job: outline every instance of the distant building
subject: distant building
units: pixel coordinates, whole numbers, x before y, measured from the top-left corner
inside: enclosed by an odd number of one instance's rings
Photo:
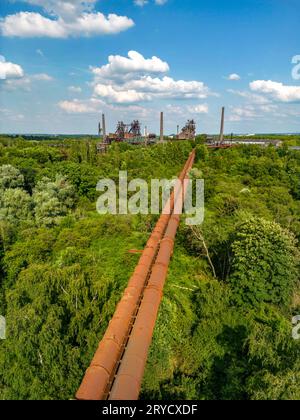
[[[223,143],[225,145],[239,145],[237,144],[246,145],[258,145],[266,147],[270,145],[272,145],[276,147],[278,147],[282,146],[282,140],[270,139],[244,139],[240,138],[242,139],[225,139]]]

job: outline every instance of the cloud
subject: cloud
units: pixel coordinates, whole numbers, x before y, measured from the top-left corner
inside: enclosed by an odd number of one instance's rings
[[[31,89],[31,80],[30,78],[26,76],[15,80],[11,79],[7,79],[3,84],[2,88],[9,91],[21,90],[26,91],[30,91]]]
[[[270,80],[267,81],[263,80],[257,80],[250,83],[250,89],[253,91],[265,94],[270,96],[274,100],[287,103],[294,102],[300,102],[300,86],[289,86],[279,82],[275,82]]]
[[[115,14],[110,14],[106,17],[103,13],[84,13],[70,21],[66,21],[60,17],[57,19],[50,19],[38,13],[28,12],[21,12],[16,14],[7,16],[0,20],[0,29],[3,36],[10,37],[39,37],[62,38],[82,36],[86,36],[116,34],[128,29],[134,25],[133,21],[125,16],[118,16]]]
[[[53,81],[54,79],[53,77],[45,73],[39,73],[41,74],[36,74],[31,76],[31,80],[43,81],[48,82]]]
[[[132,77],[137,74],[144,73],[149,73],[153,74],[158,73],[165,73],[169,71],[169,65],[165,62],[155,56],[149,59],[145,59],[142,54],[135,51],[128,51],[128,58],[118,55],[112,55],[107,58],[109,63],[99,68],[92,68],[93,74],[99,78],[111,79],[131,76]]]
[[[227,91],[232,94],[239,96],[247,100],[252,103],[259,104],[267,104],[271,102],[270,99],[266,98],[265,96],[261,95],[246,91],[242,91],[230,89],[227,90]]]
[[[4,108],[0,108],[0,115],[1,115],[7,120],[9,120],[15,122],[21,121],[25,119],[25,117],[23,114],[16,112],[13,110]]]
[[[184,105],[163,105],[170,114],[176,114],[185,119],[187,114],[196,115],[208,113],[208,104],[193,104],[194,100],[206,98],[210,95],[215,95],[203,82],[195,81],[176,80],[163,74],[171,70],[166,62],[157,57],[147,58],[138,52],[130,51],[126,57],[112,55],[108,58],[108,63],[98,68],[90,67],[93,79],[89,85],[93,90],[91,98],[83,100],[76,98],[72,100],[64,100],[58,103],[60,109],[69,114],[99,114],[106,111],[116,114],[116,118],[127,118],[131,114],[135,114],[136,118],[151,120],[159,117],[159,110],[151,106],[154,102],[171,99],[183,99],[188,100]],[[78,87],[70,85],[69,92],[80,93]],[[161,77],[153,77],[157,73]],[[188,102],[191,98],[192,103]]]
[[[208,105],[206,104],[198,104],[200,105],[190,106],[188,107],[188,111],[192,114],[208,114],[209,110]]]
[[[236,74],[237,73],[234,73],[230,74],[227,78],[228,80],[233,81],[239,81],[241,79],[240,75]]]
[[[238,107],[230,107],[230,114],[228,120],[232,122],[235,122],[248,120],[252,120],[260,118],[265,118],[266,114],[270,114],[277,117],[283,117],[282,113],[278,112],[278,106],[274,104],[265,104],[257,105],[248,104]]]
[[[0,29],[3,36],[10,37],[41,37],[62,38],[67,36],[63,21],[52,20],[44,17],[38,13],[25,12],[21,12],[16,14],[7,16],[3,19],[0,20]]]
[[[99,100],[100,99],[90,98],[92,99],[84,100],[80,100],[76,99],[69,101],[68,100],[62,101],[58,103],[59,108],[69,114],[96,114],[102,111],[104,105],[105,105],[103,101]]]
[[[0,56],[0,78],[1,80],[12,79],[22,78],[24,76],[24,72],[21,66],[20,65],[9,62],[7,62],[5,58],[2,56]]]
[[[149,1],[147,0],[134,0],[134,4],[140,7],[143,7],[149,3]],[[154,2],[155,4],[160,6],[166,4],[168,0],[154,0]]]
[[[150,96],[144,93],[138,92],[132,89],[124,90],[117,90],[114,86],[110,85],[101,84],[97,84],[94,90],[94,94],[104,99],[109,103],[117,103],[121,104],[141,102],[151,100]]]
[[[170,70],[168,63],[155,56],[151,58],[144,58],[143,55],[135,51],[129,51],[128,57],[116,56],[110,56],[107,64],[99,68],[91,68],[94,79],[92,84],[94,87],[94,95],[103,99],[110,103],[132,103],[145,101],[149,101],[155,99],[167,99],[171,98],[180,99],[203,99],[213,94],[203,82],[195,81],[176,80],[163,74]],[[156,74],[162,75],[160,77],[152,77]]]
[[[162,78],[154,78],[150,76],[144,76],[137,80],[126,82],[125,86],[128,88],[135,89],[139,91],[144,92],[150,93],[167,98],[173,97],[174,98],[190,99],[197,98],[206,98],[209,93],[209,89],[205,86],[203,82],[193,81],[189,81],[179,80],[177,81],[170,77],[165,76]]]
[[[69,86],[68,89],[70,92],[76,93],[80,93],[82,92],[82,88],[77,86]]]
[[[79,114],[94,113],[95,111],[94,107],[91,107],[88,103],[84,103],[79,101],[75,99],[76,100],[70,101],[62,101],[58,104],[61,109],[68,113],[73,114]]]
[[[30,91],[31,91],[32,85],[33,83],[40,82],[50,82],[54,80],[53,77],[49,76],[48,74],[42,73],[41,74],[27,75],[22,75],[24,76],[17,79],[8,79],[4,81],[3,85],[4,89],[11,91],[19,90]]]
[[[21,0],[24,2],[32,5],[41,7],[43,9],[49,14],[63,17],[67,19],[73,18],[84,12],[90,12],[93,10],[95,3],[99,0]]]
[[[233,122],[238,122],[244,120],[251,120],[255,119],[258,115],[253,106],[246,106],[244,107],[233,107],[231,108],[231,112],[228,118],[228,121]]]
[[[191,105],[176,105],[168,104],[166,107],[167,112],[171,114],[175,114],[181,117],[186,118],[188,114],[194,115],[199,114],[208,114],[209,110],[208,106],[207,104]]]
[[[134,0],[134,4],[140,7],[142,7],[146,5],[147,3],[148,5],[148,0]]]
[[[263,119],[267,117],[272,117],[277,123],[282,118],[294,117],[295,115],[294,111],[291,107],[290,101],[281,101],[272,93],[268,90],[259,88],[259,93],[255,93],[252,91],[242,91],[229,89],[228,92],[238,96],[244,99],[244,103],[239,106],[230,108],[229,121],[237,122],[240,121],[248,121],[256,119]],[[253,86],[256,90],[256,85]],[[278,102],[284,102],[281,104]]]

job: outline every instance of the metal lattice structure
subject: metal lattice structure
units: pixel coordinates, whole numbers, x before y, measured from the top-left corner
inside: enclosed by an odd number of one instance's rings
[[[196,124],[194,120],[188,120],[186,124],[182,129],[181,133],[178,135],[178,139],[183,140],[191,140],[195,139],[196,135]]]
[[[117,137],[117,138],[122,139],[124,139],[126,131],[127,131],[127,127],[124,123],[123,121],[119,121],[117,125],[117,128],[115,133]]]
[[[120,142],[128,140],[133,140],[136,138],[140,138],[142,137],[141,130],[141,126],[139,121],[138,120],[134,120],[131,124],[126,124],[122,121],[118,122],[116,130],[114,134],[110,134],[109,137],[108,141],[110,142],[115,141]]]
[[[140,124],[138,120],[134,120],[131,124],[128,133],[135,137],[141,137],[141,128]]]

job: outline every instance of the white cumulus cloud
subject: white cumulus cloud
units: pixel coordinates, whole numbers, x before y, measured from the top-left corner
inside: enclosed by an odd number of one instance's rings
[[[91,68],[94,75],[100,78],[110,79],[124,77],[133,76],[137,74],[144,73],[165,73],[169,71],[169,65],[158,57],[154,56],[148,59],[144,58],[143,55],[135,51],[128,51],[128,57],[124,57],[119,55],[112,55],[108,57],[108,64],[105,65],[99,68]]]
[[[104,99],[109,103],[116,103],[123,104],[128,103],[133,103],[150,100],[150,96],[132,89],[124,90],[118,89],[111,85],[97,84],[94,90],[95,95],[99,96],[100,98]]]
[[[3,80],[10,79],[21,78],[24,76],[24,72],[21,66],[20,65],[9,62],[7,62],[5,58],[2,56],[0,56],[0,79]]]
[[[52,19],[45,17],[38,13],[28,12],[21,12],[16,14],[7,16],[0,20],[0,29],[3,36],[10,37],[37,37],[66,38],[72,36],[86,36],[115,34],[128,29],[134,25],[134,22],[126,16],[119,16],[115,14],[110,14],[106,17],[103,13],[85,13],[70,21],[66,21],[62,18]]]
[[[103,99],[111,103],[130,103],[160,99],[176,98],[181,99],[202,99],[207,97],[212,94],[209,89],[203,82],[197,81],[174,80],[173,78],[165,75],[170,69],[168,63],[155,56],[151,58],[146,58],[141,54],[135,51],[130,51],[127,57],[111,55],[108,59],[108,63],[98,68],[93,67],[91,70],[94,77],[94,95]]]
[[[181,99],[206,98],[209,94],[209,89],[205,86],[203,82],[193,81],[189,81],[179,80],[177,81],[170,77],[165,76],[162,78],[154,78],[150,76],[145,76],[137,80],[126,82],[125,86],[128,88],[135,89],[142,92],[156,94],[154,95],[169,98],[183,98]]]
[[[72,36],[88,36],[120,33],[134,26],[134,21],[126,16],[119,16],[113,13],[106,16],[100,12],[95,12],[94,7],[97,0],[23,0],[23,2],[40,7],[46,12],[47,16],[37,12],[24,11],[4,17],[0,19],[0,30],[3,35],[9,37],[37,37],[66,38]]]
[[[250,83],[250,89],[255,92],[257,92],[268,95],[274,100],[287,103],[292,102],[300,102],[300,86],[293,86],[285,85],[282,83],[269,80],[257,80]]]

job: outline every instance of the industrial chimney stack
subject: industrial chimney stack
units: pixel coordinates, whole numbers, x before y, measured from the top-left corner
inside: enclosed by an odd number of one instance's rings
[[[220,136],[219,141],[220,145],[223,144],[224,138],[224,128],[225,112],[225,107],[222,107],[221,125],[220,132]]]
[[[106,115],[102,114],[102,128],[103,138],[103,142],[106,142],[106,127],[105,116]]]
[[[161,112],[160,121],[160,142],[162,143],[164,139],[164,116],[163,112]]]

